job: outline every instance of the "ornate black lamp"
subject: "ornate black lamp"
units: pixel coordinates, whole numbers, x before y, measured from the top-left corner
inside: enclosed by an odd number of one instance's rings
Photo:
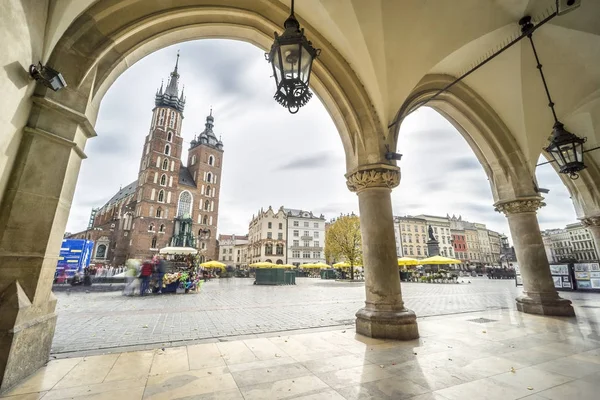
[[[529,32],[528,36],[537,64],[537,69],[539,70],[542,82],[549,102],[548,105],[552,112],[554,120],[553,132],[550,138],[550,144],[544,149],[553,157],[554,161],[558,164],[560,173],[567,174],[573,180],[579,177],[578,172],[586,168],[583,159],[584,152],[583,148],[586,138],[581,138],[565,129],[564,126],[558,119],[555,112],[554,105],[545,78],[532,37],[534,27],[529,16],[525,16],[519,22],[523,33]]]
[[[53,91],[57,91],[67,86],[67,84],[63,77],[61,73],[47,66],[43,66],[40,62],[37,66],[33,64],[30,66],[29,71],[31,77],[40,82],[45,86],[53,90]]]
[[[294,0],[291,0],[291,13],[284,25],[285,30],[280,37],[275,31],[275,39],[269,53],[265,53],[265,58],[272,64],[277,90],[274,97],[282,106],[287,107],[290,113],[294,114],[309,101],[312,95],[309,89],[309,83],[313,60],[320,54],[321,49],[315,49],[304,35],[304,31],[294,16]]]

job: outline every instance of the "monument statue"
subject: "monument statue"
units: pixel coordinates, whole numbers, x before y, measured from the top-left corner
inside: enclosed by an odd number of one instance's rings
[[[436,241],[435,236],[434,238],[433,230],[430,224],[428,228],[429,240]]]

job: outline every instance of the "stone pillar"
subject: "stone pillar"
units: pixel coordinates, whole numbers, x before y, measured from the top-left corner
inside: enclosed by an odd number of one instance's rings
[[[385,164],[372,164],[359,167],[346,175],[348,188],[357,193],[359,201],[366,297],[365,307],[356,312],[356,332],[369,337],[404,340],[411,340],[419,337],[415,313],[405,308],[402,299],[395,241],[391,200],[391,189],[399,184],[400,174],[399,168]]]
[[[517,309],[522,312],[534,314],[557,316],[574,316],[575,314],[570,300],[561,298],[555,289],[544,247],[536,213],[537,209],[545,205],[540,197],[529,197],[506,202],[495,203],[496,211],[503,212],[507,217],[513,241],[517,259],[523,280],[524,294],[516,299]]]
[[[581,220],[582,224],[589,230],[592,236],[595,247],[596,256],[600,259],[600,216],[596,216],[592,217],[586,217]]]
[[[17,383],[47,362],[52,342],[57,317],[55,313],[56,299],[51,291],[56,266],[81,161],[85,156],[82,150],[87,138],[95,135],[93,129],[84,115],[52,100],[41,97],[35,97],[28,125],[24,130],[15,164],[11,171],[7,187],[0,206],[0,390],[4,391]]]

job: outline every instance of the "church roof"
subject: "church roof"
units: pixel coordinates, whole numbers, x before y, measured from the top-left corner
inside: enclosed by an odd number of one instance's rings
[[[118,202],[119,201],[129,196],[130,195],[135,193],[137,186],[138,182],[136,179],[135,181],[126,186],[121,188],[104,206],[105,207]]]
[[[178,183],[182,185],[190,186],[193,187],[197,187],[192,175],[188,168],[181,165],[179,171]]]

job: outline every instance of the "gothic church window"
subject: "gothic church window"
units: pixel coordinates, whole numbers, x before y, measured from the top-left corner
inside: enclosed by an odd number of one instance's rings
[[[212,174],[210,172],[207,174],[207,178],[206,180],[207,182],[211,182],[212,180]]]
[[[207,200],[205,200],[204,205],[204,210],[209,210],[210,204],[211,203]]]
[[[206,196],[211,197],[211,187],[209,186],[207,186],[206,192]]]
[[[206,215],[204,215],[202,223],[205,225],[208,223],[208,216]]]
[[[151,223],[148,228],[148,231],[154,231],[154,225],[155,224]]]
[[[165,232],[165,225],[163,224],[161,224],[159,228],[159,232]]]
[[[162,170],[168,170],[168,164],[169,166],[168,159],[165,158],[162,164]]]
[[[170,155],[170,149],[171,151],[170,145],[166,144],[168,145],[165,145],[164,154],[166,155]]]
[[[179,217],[191,214],[192,198],[191,194],[187,191],[185,191],[180,194],[178,209],[178,214],[177,216]]]
[[[196,155],[193,155],[191,159],[191,165],[195,165],[195,164],[197,160],[197,159]]]
[[[156,236],[152,238],[151,248],[156,248],[157,246],[157,238]]]
[[[167,139],[170,143],[172,140],[172,136],[173,134],[170,130],[168,133]]]
[[[106,258],[106,245],[102,244],[98,246],[96,253],[96,258]]]
[[[162,209],[163,208],[159,207],[156,212],[156,216],[157,218],[161,218],[162,216]]]
[[[165,110],[163,109],[160,110],[158,125],[164,125]]]
[[[214,164],[214,158],[211,154],[208,159],[208,161],[209,165],[213,166]]]
[[[162,175],[161,176],[160,181],[160,185],[162,186],[166,186],[167,180],[167,178],[165,174],[164,174]]]
[[[158,202],[164,202],[164,190],[160,190],[158,194]]]
[[[170,128],[174,128],[177,117],[176,118],[176,113],[173,111],[171,111],[170,116],[169,126]]]

